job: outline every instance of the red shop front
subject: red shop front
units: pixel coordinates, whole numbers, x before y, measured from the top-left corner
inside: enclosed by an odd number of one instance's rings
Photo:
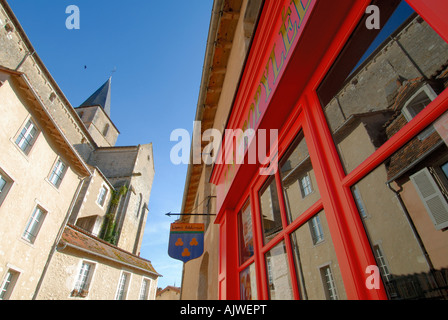
[[[448,177],[447,118],[444,114],[448,107],[448,24],[444,18],[448,12],[447,1],[345,0],[285,0],[265,1],[227,124],[226,129],[244,132],[249,129],[267,132],[268,156],[252,165],[248,157],[260,150],[260,140],[236,136],[236,148],[243,145],[247,158],[215,164],[211,180],[217,191],[217,222],[220,226],[219,298],[224,299],[447,299],[448,263]],[[235,153],[226,140],[220,156]],[[274,128],[279,133],[276,144]]]

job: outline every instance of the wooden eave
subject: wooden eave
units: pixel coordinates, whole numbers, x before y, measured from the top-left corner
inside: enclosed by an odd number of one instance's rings
[[[0,66],[0,72],[8,73],[15,82],[22,93],[24,98],[29,102],[28,106],[32,108],[31,112],[36,121],[37,120],[45,134],[54,142],[57,148],[63,155],[64,159],[70,162],[72,168],[79,176],[83,177],[90,176],[91,172],[86,164],[81,157],[70,143],[51,115],[45,107],[41,99],[31,85],[25,74]]]
[[[209,43],[213,44],[213,51],[209,61],[205,61],[204,68],[209,70],[208,78],[202,80],[202,89],[204,92],[204,97],[198,101],[198,107],[203,110],[198,110],[201,115],[196,121],[201,121],[201,136],[207,130],[213,127],[215,117],[223,86],[235,34],[240,15],[242,4],[242,0],[227,0],[223,3],[220,15],[217,30],[213,38],[209,38]],[[203,164],[191,164],[190,165],[191,174],[186,182],[183,208],[183,212],[190,213],[193,208],[203,168]],[[201,151],[209,143],[201,141]]]

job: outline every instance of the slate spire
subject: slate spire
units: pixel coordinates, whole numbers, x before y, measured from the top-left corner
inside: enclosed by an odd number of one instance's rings
[[[110,113],[111,109],[110,105],[111,99],[111,76],[99,89],[88,98],[85,102],[80,105],[80,107],[89,106],[94,106],[99,105],[105,112],[110,118]]]

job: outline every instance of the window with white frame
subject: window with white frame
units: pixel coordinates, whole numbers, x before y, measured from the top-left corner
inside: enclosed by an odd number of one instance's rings
[[[24,127],[16,139],[15,143],[25,154],[29,154],[30,151],[35,142],[38,135],[39,131],[36,126],[32,119],[29,119]]]
[[[74,289],[72,292],[72,296],[86,297],[90,286],[95,266],[94,264],[89,262],[83,261],[80,268],[78,275],[77,281],[76,281]]]
[[[151,282],[151,280],[144,278],[143,278],[140,290],[139,299],[140,300],[148,300],[149,298],[149,293]]]
[[[334,279],[331,269],[329,265],[320,268],[320,271],[324,288],[327,300],[338,300],[338,296]]]
[[[302,198],[304,198],[313,192],[311,181],[309,174],[306,174],[300,178],[299,183],[302,196]]]
[[[65,175],[67,168],[63,161],[59,158],[54,167],[50,175],[49,180],[57,189],[59,187]]]
[[[22,238],[26,240],[31,243],[34,243],[39,232],[41,228],[47,213],[44,209],[39,206],[36,206],[30,218],[27,223],[25,230],[22,236]]]
[[[0,169],[0,207],[6,196],[8,192],[11,187],[13,182],[12,179],[3,172]]]
[[[6,274],[1,284],[0,291],[0,300],[7,300],[9,299],[11,295],[20,273],[14,270],[10,269],[9,269]]]
[[[108,191],[108,189],[103,185],[100,190],[97,201],[98,204],[102,207],[104,206]]]
[[[408,122],[412,120],[418,114],[438,96],[429,85],[425,85],[417,91],[405,104],[402,109],[402,113]],[[419,140],[423,140],[434,132],[434,128],[435,127],[431,126],[418,135]]]
[[[324,239],[324,235],[319,215],[316,215],[311,219],[309,223],[313,244],[315,245],[323,241]]]
[[[126,272],[122,272],[120,278],[118,286],[116,295],[115,300],[125,300],[127,295],[128,290],[130,281],[130,274]]]
[[[353,193],[355,202],[358,208],[358,210],[362,218],[364,219],[368,217],[366,208],[361,197],[361,195],[357,186],[356,185],[353,189]]]
[[[379,245],[374,245],[373,248],[374,253],[380,272],[383,277],[384,280],[388,282],[391,280],[391,276],[388,265],[387,266],[386,260],[382,251]]]

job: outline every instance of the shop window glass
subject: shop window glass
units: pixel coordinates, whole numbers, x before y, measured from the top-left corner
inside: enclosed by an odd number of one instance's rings
[[[258,298],[257,288],[256,283],[256,277],[255,266],[256,265],[252,264],[250,266],[240,273],[240,299],[243,300],[257,300]]]
[[[448,183],[444,171],[448,158],[448,129],[448,113],[446,113],[432,124],[433,131],[424,141],[417,135],[382,164],[359,181],[352,189],[356,198],[355,190],[362,197],[364,206],[369,215],[362,219],[388,295],[390,299],[448,299]]]
[[[380,30],[370,30],[365,27],[369,13],[362,19],[319,88],[318,93],[332,135],[346,173],[350,172],[364,161],[391,137],[429,105],[446,88],[447,80],[448,45],[405,1],[389,0],[377,0],[372,2],[380,8],[382,24]],[[422,132],[419,138],[424,141],[432,132],[434,128],[428,128],[426,132]]]
[[[283,240],[266,254],[266,265],[268,280],[269,291],[269,295],[271,300],[293,300],[293,294],[289,268],[285,245]]]
[[[264,239],[265,243],[269,242],[276,234],[282,230],[282,223],[277,190],[276,182],[274,178],[271,178],[260,191],[260,205],[262,218]]]
[[[315,176],[307,146],[303,133],[300,133],[286,153],[281,164],[280,176],[281,176],[283,192],[285,200],[288,219],[289,224],[292,222],[298,217],[320,198]]]
[[[300,300],[329,300],[346,299],[346,295],[342,278],[333,244],[329,232],[328,226],[324,211],[311,218],[308,222],[291,234],[291,238],[299,288]]]
[[[240,264],[242,264],[252,257],[254,253],[253,233],[252,228],[252,220],[251,215],[250,204],[248,201],[240,212],[238,216],[239,241]]]

